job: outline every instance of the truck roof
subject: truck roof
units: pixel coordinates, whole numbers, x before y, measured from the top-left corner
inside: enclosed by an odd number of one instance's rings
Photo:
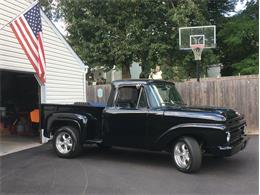
[[[170,83],[174,83],[172,82],[171,82],[163,80],[159,80],[145,79],[130,79],[126,80],[118,80],[112,81],[112,83],[114,86],[125,85],[130,85],[143,84],[156,83],[160,83],[164,82],[165,84],[165,82]]]

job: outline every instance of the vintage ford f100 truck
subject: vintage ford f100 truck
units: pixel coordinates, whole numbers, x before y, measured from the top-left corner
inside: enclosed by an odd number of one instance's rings
[[[245,148],[247,141],[247,137],[245,133],[246,123],[244,116],[233,110],[225,108],[207,107],[189,107],[185,105],[175,87],[174,83],[158,80],[122,80],[113,82],[111,88],[111,92],[106,106],[94,106],[86,103],[69,105],[43,104],[41,108],[41,125],[44,130],[44,136],[49,138],[53,136],[53,147],[56,153],[59,157],[68,158],[74,157],[79,154],[82,148],[83,144],[96,144],[100,147],[107,148],[114,146],[138,148],[150,150],[169,151],[173,161],[178,170],[185,172],[193,172],[200,169],[203,154],[209,154],[217,156],[230,156]]]

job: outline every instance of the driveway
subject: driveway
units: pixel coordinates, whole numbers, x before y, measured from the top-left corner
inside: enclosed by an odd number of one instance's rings
[[[38,146],[40,146],[40,138],[38,137],[28,137],[18,136],[4,135],[0,135],[0,156],[6,155],[12,153],[19,151],[20,151]]]
[[[232,157],[223,159],[215,159],[211,157],[205,157],[202,166],[201,171],[195,174],[185,174],[178,171],[171,165],[169,156],[165,153],[151,152],[118,148],[114,148],[108,151],[101,151],[96,147],[92,147],[86,148],[81,156],[75,159],[59,159],[53,152],[50,144],[0,157],[1,162],[0,187],[0,194],[107,194],[258,194],[258,177],[259,169],[258,164],[259,160],[258,151],[258,136],[252,136],[247,148],[243,151]]]

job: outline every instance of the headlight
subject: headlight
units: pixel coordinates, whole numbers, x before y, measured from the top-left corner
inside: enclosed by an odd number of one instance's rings
[[[227,136],[226,138],[228,143],[229,142],[231,137],[230,132],[226,132]]]
[[[235,111],[236,115],[238,116],[242,115],[237,111]]]

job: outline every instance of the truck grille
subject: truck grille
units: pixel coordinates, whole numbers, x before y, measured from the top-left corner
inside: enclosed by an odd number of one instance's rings
[[[246,123],[243,117],[238,117],[229,121],[228,122],[227,126],[231,136],[230,141],[231,144],[235,144],[236,142],[240,141],[242,137],[245,133],[245,129]]]
[[[239,127],[231,131],[230,130],[231,137],[230,142],[231,144],[236,142],[240,140],[242,136],[243,134],[244,136],[244,132],[245,126],[243,125],[244,126],[239,126]]]

